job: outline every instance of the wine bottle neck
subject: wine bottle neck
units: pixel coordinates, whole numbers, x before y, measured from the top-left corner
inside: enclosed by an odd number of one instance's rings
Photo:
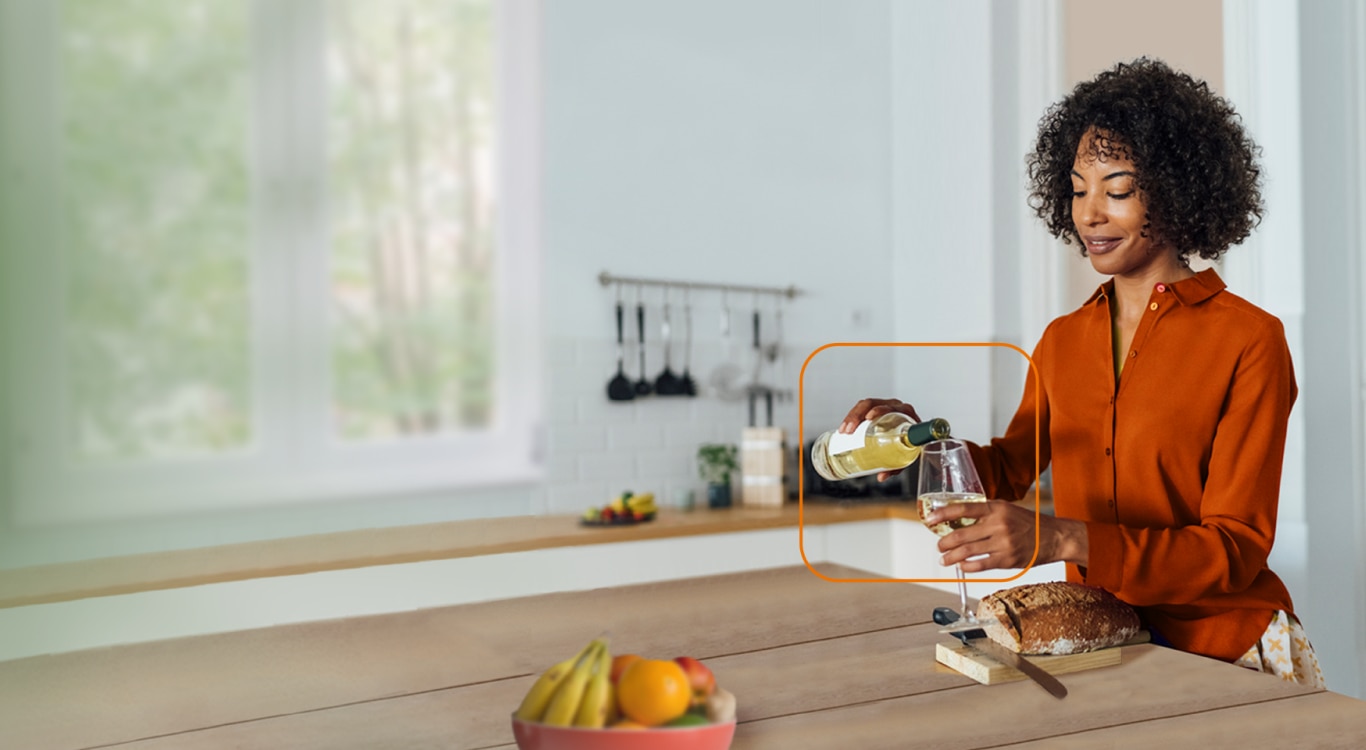
[[[911,445],[920,446],[933,441],[946,439],[950,437],[950,427],[948,422],[941,418],[934,418],[910,426],[903,435],[903,440]]]

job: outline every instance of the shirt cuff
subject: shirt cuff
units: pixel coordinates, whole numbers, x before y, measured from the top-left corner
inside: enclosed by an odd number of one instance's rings
[[[1113,524],[1089,521],[1086,524],[1088,543],[1088,564],[1086,568],[1086,583],[1114,593],[1119,591],[1123,584],[1123,542],[1119,527]]]

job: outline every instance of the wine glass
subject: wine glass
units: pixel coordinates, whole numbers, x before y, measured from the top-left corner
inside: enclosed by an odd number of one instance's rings
[[[947,439],[928,443],[922,446],[917,493],[919,513],[922,520],[933,511],[954,503],[987,502],[984,491],[966,444],[960,440]],[[954,530],[976,523],[974,518],[964,518],[926,526],[941,538]],[[968,609],[966,587],[961,565],[956,565],[962,615],[970,622],[978,622],[975,614]]]

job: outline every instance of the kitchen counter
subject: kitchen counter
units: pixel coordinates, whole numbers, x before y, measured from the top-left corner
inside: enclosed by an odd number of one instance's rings
[[[1119,665],[1060,676],[1071,694],[1058,701],[1028,681],[982,686],[934,662],[934,645],[947,639],[928,619],[933,606],[957,604],[955,596],[915,584],[830,584],[800,566],[548,595],[149,643],[9,662],[0,673],[0,725],[7,747],[58,750],[116,745],[124,750],[200,750],[277,747],[352,750],[437,747],[449,750],[512,749],[509,715],[539,673],[607,630],[614,650],[661,658],[684,654],[703,659],[740,702],[734,750],[778,748],[1057,747],[1355,747],[1366,733],[1366,703],[1331,692],[1316,691],[1224,663],[1147,644],[1124,647]],[[865,577],[862,571],[824,563],[816,567],[830,577]]]
[[[655,521],[630,526],[584,527],[575,516],[559,515],[505,517],[388,528],[370,529],[178,550],[5,570],[0,570],[0,609],[244,580],[554,548],[794,527],[800,524],[823,525],[891,519],[918,520],[913,504],[898,500],[874,501],[864,499],[840,502],[814,498],[808,502],[787,504],[777,508],[699,509],[687,512],[663,507]]]

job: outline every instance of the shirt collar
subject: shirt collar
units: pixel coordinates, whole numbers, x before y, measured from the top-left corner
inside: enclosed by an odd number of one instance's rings
[[[1195,276],[1167,285],[1166,289],[1181,303],[1188,306],[1198,304],[1208,299],[1226,288],[1226,284],[1212,267],[1198,272]],[[1114,282],[1112,277],[1100,285],[1087,300],[1087,305],[1103,297],[1114,296]]]

